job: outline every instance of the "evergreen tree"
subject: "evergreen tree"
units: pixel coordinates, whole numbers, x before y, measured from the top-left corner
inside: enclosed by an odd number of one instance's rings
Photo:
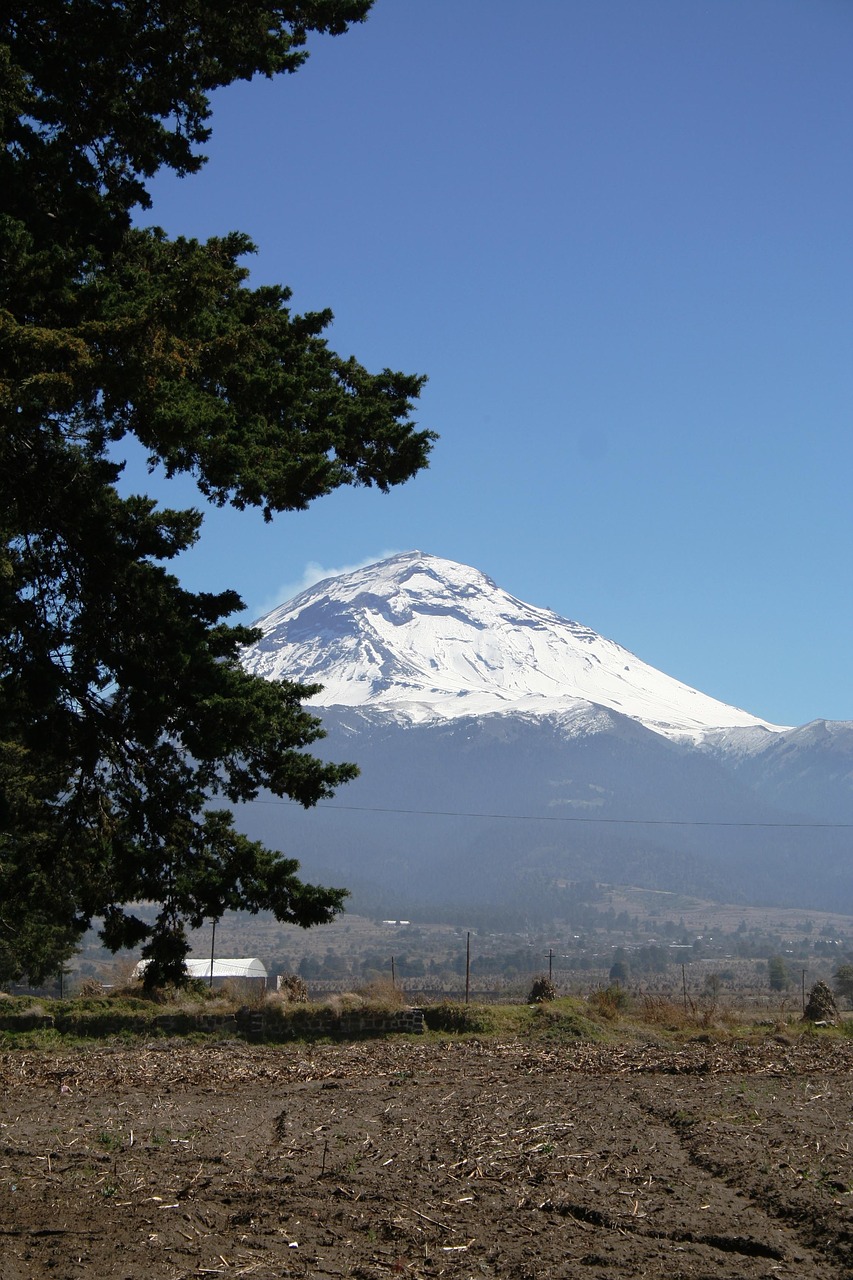
[[[202,166],[211,90],[237,80],[297,70],[310,32],[343,33],[366,16],[372,0],[295,0],[282,4],[202,0],[44,0],[37,7],[9,0],[0,17],[0,828],[0,979],[54,972],[93,919],[102,919],[104,942],[113,949],[142,944],[150,982],[182,978],[186,928],[231,908],[274,911],[279,919],[306,926],[330,920],[341,908],[346,892],[302,883],[295,863],[238,834],[227,809],[209,808],[212,796],[233,804],[253,798],[262,787],[310,807],[356,773],[354,766],[325,764],[302,750],[323,735],[318,721],[300,706],[316,689],[247,676],[238,655],[255,633],[224,621],[243,606],[235,592],[189,593],[165,566],[200,536],[200,513],[162,509],[146,495],[122,497],[117,490],[122,442],[134,436],[169,477],[190,472],[208,501],[274,513],[300,509],[343,484],[391,488],[425,467],[433,436],[410,421],[423,378],[385,369],[376,374],[330,350],[322,335],[332,313],[293,314],[285,286],[249,287],[241,260],[254,246],[239,232],[200,242],[133,225],[133,216],[151,205],[145,184],[163,165],[184,176]],[[133,914],[133,902],[158,903],[154,925]]]
[[[847,963],[839,964],[833,974],[833,990],[836,995],[853,1002],[853,964]]]
[[[768,975],[770,988],[774,991],[783,991],[788,989],[791,985],[791,980],[783,958],[779,955],[771,957],[768,961]]]

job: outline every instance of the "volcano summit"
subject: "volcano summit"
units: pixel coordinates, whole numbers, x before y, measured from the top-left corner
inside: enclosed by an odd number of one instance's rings
[[[324,685],[315,707],[356,706],[384,712],[413,724],[495,714],[550,716],[602,708],[618,712],[667,737],[702,737],[708,730],[738,727],[773,733],[781,730],[743,711],[716,701],[649,666],[623,648],[586,627],[511,596],[478,570],[419,552],[407,552],[341,577],[326,579],[268,614],[256,624],[265,635],[245,656],[247,669],[271,679],[286,678]]]

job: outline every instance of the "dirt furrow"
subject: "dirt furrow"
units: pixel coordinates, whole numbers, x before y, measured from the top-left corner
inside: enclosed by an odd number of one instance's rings
[[[666,1275],[669,1280],[838,1280],[851,1274],[850,1120],[853,1110],[853,1059],[833,1051],[823,1059],[810,1044],[799,1069],[792,1051],[780,1067],[776,1048],[747,1055],[699,1046],[672,1054],[582,1046],[561,1051],[528,1045],[372,1043],[306,1047],[191,1046],[0,1057],[0,1275],[5,1280],[69,1280],[96,1275],[107,1280],[176,1280],[213,1274],[271,1277],[450,1277],[504,1280],[583,1280]]]

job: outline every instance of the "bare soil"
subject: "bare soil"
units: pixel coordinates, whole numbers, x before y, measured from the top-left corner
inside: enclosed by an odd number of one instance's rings
[[[0,1053],[0,1271],[1,1280],[79,1279],[168,1280],[205,1275],[271,1277],[464,1277],[518,1280],[630,1277],[833,1280],[853,1275],[853,1043],[814,1036],[755,1047],[696,1043],[680,1048],[384,1040],[344,1045],[261,1047],[230,1043]]]

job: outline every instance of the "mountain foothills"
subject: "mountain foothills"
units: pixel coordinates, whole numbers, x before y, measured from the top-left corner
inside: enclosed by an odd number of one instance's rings
[[[297,856],[321,879],[351,887],[353,909],[409,917],[424,913],[493,924],[558,917],[578,881],[601,880],[683,892],[724,900],[853,911],[853,723],[817,721],[799,728],[776,726],[683,685],[587,627],[516,599],[474,568],[413,551],[315,585],[258,621],[261,638],[242,655],[246,668],[256,674],[324,686],[308,705],[321,713],[329,759],[358,762],[362,775],[311,815],[269,797],[243,807],[239,822],[249,835]]]

